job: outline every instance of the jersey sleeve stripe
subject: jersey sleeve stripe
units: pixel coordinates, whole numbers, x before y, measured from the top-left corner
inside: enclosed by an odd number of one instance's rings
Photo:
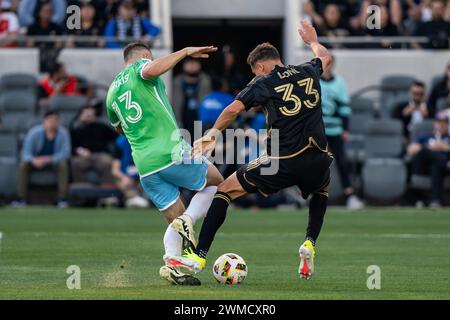
[[[143,76],[143,71],[146,65],[150,63],[152,61],[148,60],[147,62],[143,64],[140,70],[140,77],[145,80],[150,80],[146,78]]]

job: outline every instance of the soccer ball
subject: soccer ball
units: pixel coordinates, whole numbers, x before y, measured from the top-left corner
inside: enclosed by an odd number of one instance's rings
[[[243,258],[236,254],[232,253],[227,253],[220,256],[215,262],[213,268],[213,273],[214,277],[219,283],[228,284],[238,284],[243,282],[247,275],[248,269],[246,263]]]

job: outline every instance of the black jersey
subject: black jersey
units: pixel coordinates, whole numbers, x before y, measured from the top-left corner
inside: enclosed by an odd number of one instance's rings
[[[254,79],[237,95],[236,99],[242,102],[247,110],[253,107],[262,106],[265,115],[268,132],[267,145],[267,151],[268,155],[284,157],[294,155],[312,143],[317,147],[323,150],[327,150],[327,143],[322,116],[321,98],[320,77],[322,73],[322,63],[318,57],[309,62],[296,66],[277,66],[268,74]],[[277,132],[278,133],[279,148],[274,143]],[[278,154],[274,155],[277,148]]]

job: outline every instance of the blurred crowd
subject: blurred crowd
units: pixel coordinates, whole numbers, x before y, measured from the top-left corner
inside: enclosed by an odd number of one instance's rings
[[[149,20],[149,7],[148,0],[0,0],[0,47],[24,46],[45,48],[54,47],[98,47],[119,48],[128,38],[139,39],[151,43],[161,30]],[[320,36],[334,37],[359,36],[379,37],[384,36],[418,36],[428,38],[426,42],[409,42],[407,47],[440,49],[449,48],[450,24],[450,3],[446,0],[333,0],[327,1],[305,0],[303,10],[317,28]],[[395,48],[401,45],[393,41],[385,41],[381,43],[329,43],[328,47],[387,48]],[[12,39],[1,39],[7,36],[13,36],[18,34],[31,36],[68,35],[64,41],[47,41],[31,40],[23,42]],[[81,8],[81,25],[75,29],[70,28],[74,20],[68,19],[66,8],[74,4]],[[367,9],[374,4],[379,12],[380,28],[372,28],[368,25],[375,22],[370,17],[373,11]],[[80,40],[69,36],[107,36],[108,39]]]
[[[0,0],[0,46],[13,47],[23,44],[18,41],[4,39],[4,35],[66,35],[64,41],[51,42],[30,38],[23,45],[42,48],[41,58],[45,75],[35,85],[28,79],[0,82],[0,104],[4,104],[0,118],[0,140],[3,135],[17,136],[17,143],[9,152],[0,145],[0,163],[5,155],[12,159],[11,168],[16,168],[16,159],[20,159],[14,205],[23,206],[30,202],[30,192],[53,184],[57,189],[55,203],[62,208],[70,205],[124,205],[128,207],[146,207],[150,205],[139,185],[139,179],[127,140],[115,133],[104,116],[104,99],[86,79],[70,73],[50,55],[63,46],[96,46],[120,49],[129,37],[150,42],[161,32],[149,19],[148,1],[116,0],[83,1],[47,0]],[[410,82],[404,94],[389,102],[389,115],[382,121],[394,120],[401,124],[402,154],[398,156],[407,163],[409,175],[428,175],[432,185],[420,193],[414,193],[408,204],[426,204],[437,208],[445,202],[445,178],[450,171],[450,141],[448,120],[450,116],[450,65],[429,85],[417,79]],[[416,35],[428,37],[429,43],[415,45],[429,48],[448,48],[450,4],[439,0],[354,0],[318,1],[305,1],[304,12],[310,16],[320,35],[329,37],[361,35],[376,36]],[[229,45],[221,46],[218,62],[207,73],[198,59],[186,59],[181,64],[181,69],[172,82],[172,104],[179,126],[185,129],[194,137],[194,121],[202,121],[203,131],[211,128],[218,116],[250,79],[236,67],[236,54]],[[324,74],[321,79],[323,116],[330,148],[334,155],[334,164],[347,208],[357,209],[364,206],[360,167],[349,155],[356,136],[355,125],[361,122],[358,113],[369,110],[353,110],[356,100],[350,97],[345,79],[334,72],[334,65],[340,61],[333,61],[333,68]],[[250,195],[238,201],[238,205],[249,207],[271,207],[285,204],[303,206],[298,190],[289,189],[268,198],[257,195]],[[257,131],[266,127],[263,113],[248,112],[239,117],[233,128],[250,128]],[[66,8],[74,3],[81,8],[81,29],[69,30],[66,24]],[[381,29],[369,30],[366,26],[368,5],[377,4],[381,11]],[[247,161],[255,159],[262,150],[252,150],[250,145],[244,150],[232,150],[234,154],[243,152]],[[225,177],[236,170],[236,164],[218,164],[219,169]],[[79,41],[69,35],[113,37],[87,42]],[[420,125],[431,124],[418,135],[414,134]],[[394,43],[383,43],[376,46],[393,47]],[[347,44],[328,44],[332,47],[352,46]],[[14,147],[21,150],[18,158],[14,152]],[[17,110],[8,109],[13,103]],[[225,152],[229,150],[227,145],[223,145]],[[15,92],[14,83],[20,88]]]
[[[148,0],[23,0],[0,0],[0,47],[14,47],[20,45],[24,45],[28,47],[51,48],[70,47],[97,47],[120,48],[127,39],[131,38],[149,43],[160,33],[160,28],[152,23],[149,19],[149,9]],[[66,35],[65,41],[55,41],[49,42],[41,39],[35,40],[31,39],[23,43],[12,39],[1,39],[7,36],[13,36],[18,34],[31,36]],[[76,4],[80,9],[80,25],[76,26],[75,19],[68,19],[67,8]],[[70,36],[105,36],[107,40],[81,41]]]
[[[34,112],[42,121],[25,130],[20,144],[20,163],[18,177],[16,206],[26,206],[33,183],[33,174],[52,173],[56,178],[52,183],[58,187],[56,202],[60,207],[71,205],[124,205],[128,207],[146,207],[150,205],[139,185],[139,178],[132,159],[130,146],[125,138],[117,135],[105,118],[103,100],[95,100],[95,93],[90,84],[68,73],[63,64],[57,62],[38,83],[36,108]],[[444,203],[445,186],[444,181],[450,170],[450,141],[448,120],[450,116],[450,63],[443,73],[432,82],[431,87],[418,80],[412,81],[404,94],[389,103],[389,114],[380,121],[396,121],[401,125],[402,153],[398,155],[407,162],[410,174],[428,175],[433,183],[423,192],[414,194],[409,204],[426,204],[437,208]],[[172,103],[179,126],[185,129],[194,137],[194,121],[202,121],[203,132],[210,128],[223,110],[246,84],[248,80],[236,67],[236,56],[231,47],[224,45],[218,55],[220,60],[215,69],[205,72],[199,59],[187,59],[182,62],[180,72],[173,77]],[[355,170],[353,160],[348,158],[349,146],[355,134],[351,125],[371,120],[355,120],[352,108],[354,101],[349,95],[345,79],[334,72],[334,65],[339,62],[333,59],[332,67],[321,77],[323,117],[330,148],[334,155],[334,165],[343,194],[342,199],[348,208],[357,209],[364,206],[362,184],[357,182],[361,175],[361,168]],[[272,207],[280,205],[304,205],[297,189],[289,189],[267,199],[259,195],[251,195],[238,201],[237,205],[249,207]],[[233,128],[251,128],[257,131],[265,128],[265,118],[262,113],[246,112],[239,117]],[[249,145],[245,150],[233,150],[234,154],[245,152],[246,161],[250,161],[259,156],[263,150],[252,150]],[[225,177],[236,170],[236,164],[217,164],[218,168]],[[70,112],[66,111],[67,106],[73,104],[76,97],[85,98]],[[426,123],[431,124],[418,135],[413,135],[417,127]],[[10,123],[5,120],[0,127],[6,129]],[[227,152],[230,147],[225,144],[221,147]],[[186,191],[185,195],[188,199],[192,195]]]
[[[449,48],[450,24],[450,2],[443,0],[332,0],[328,1],[308,0],[303,7],[304,13],[310,17],[320,36],[332,37],[349,36],[369,36],[373,37],[388,36],[419,36],[429,38],[427,43],[412,43],[411,47],[418,47],[442,49]],[[367,18],[374,12],[367,9],[373,5],[378,6],[380,15],[380,28],[371,29],[367,26],[375,21]],[[363,47],[374,48],[380,47],[389,48],[399,46],[394,41],[389,41],[379,44],[364,44]],[[361,44],[333,44],[329,47],[361,47]]]

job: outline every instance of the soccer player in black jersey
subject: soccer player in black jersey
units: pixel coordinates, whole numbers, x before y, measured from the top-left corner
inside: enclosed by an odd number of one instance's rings
[[[303,64],[294,66],[286,66],[281,62],[278,50],[269,43],[259,44],[249,55],[247,61],[256,76],[248,85],[222,113],[211,130],[202,138],[194,142],[194,153],[198,155],[212,152],[219,132],[228,127],[242,111],[261,106],[266,116],[268,130],[267,153],[249,164],[243,166],[220,185],[201,228],[198,245],[180,256],[172,259],[177,265],[195,272],[201,271],[206,266],[206,255],[217,231],[225,220],[227,208],[231,201],[248,193],[259,192],[266,196],[288,187],[298,185],[304,198],[312,195],[309,205],[309,219],[305,241],[299,249],[300,264],[299,273],[302,278],[308,279],[312,276],[314,269],[315,242],[322,226],[327,206],[327,191],[330,178],[330,168],[332,156],[328,149],[322,117],[320,79],[323,69],[328,68],[331,62],[331,57],[326,48],[318,43],[316,31],[309,22],[301,21],[299,33],[305,43],[309,45],[314,55],[312,60]],[[195,244],[194,231],[184,226],[182,215],[179,222],[172,226],[188,241]],[[274,146],[275,140],[272,136],[273,132],[278,132],[278,145]],[[266,174],[274,167],[279,169],[275,174]]]

